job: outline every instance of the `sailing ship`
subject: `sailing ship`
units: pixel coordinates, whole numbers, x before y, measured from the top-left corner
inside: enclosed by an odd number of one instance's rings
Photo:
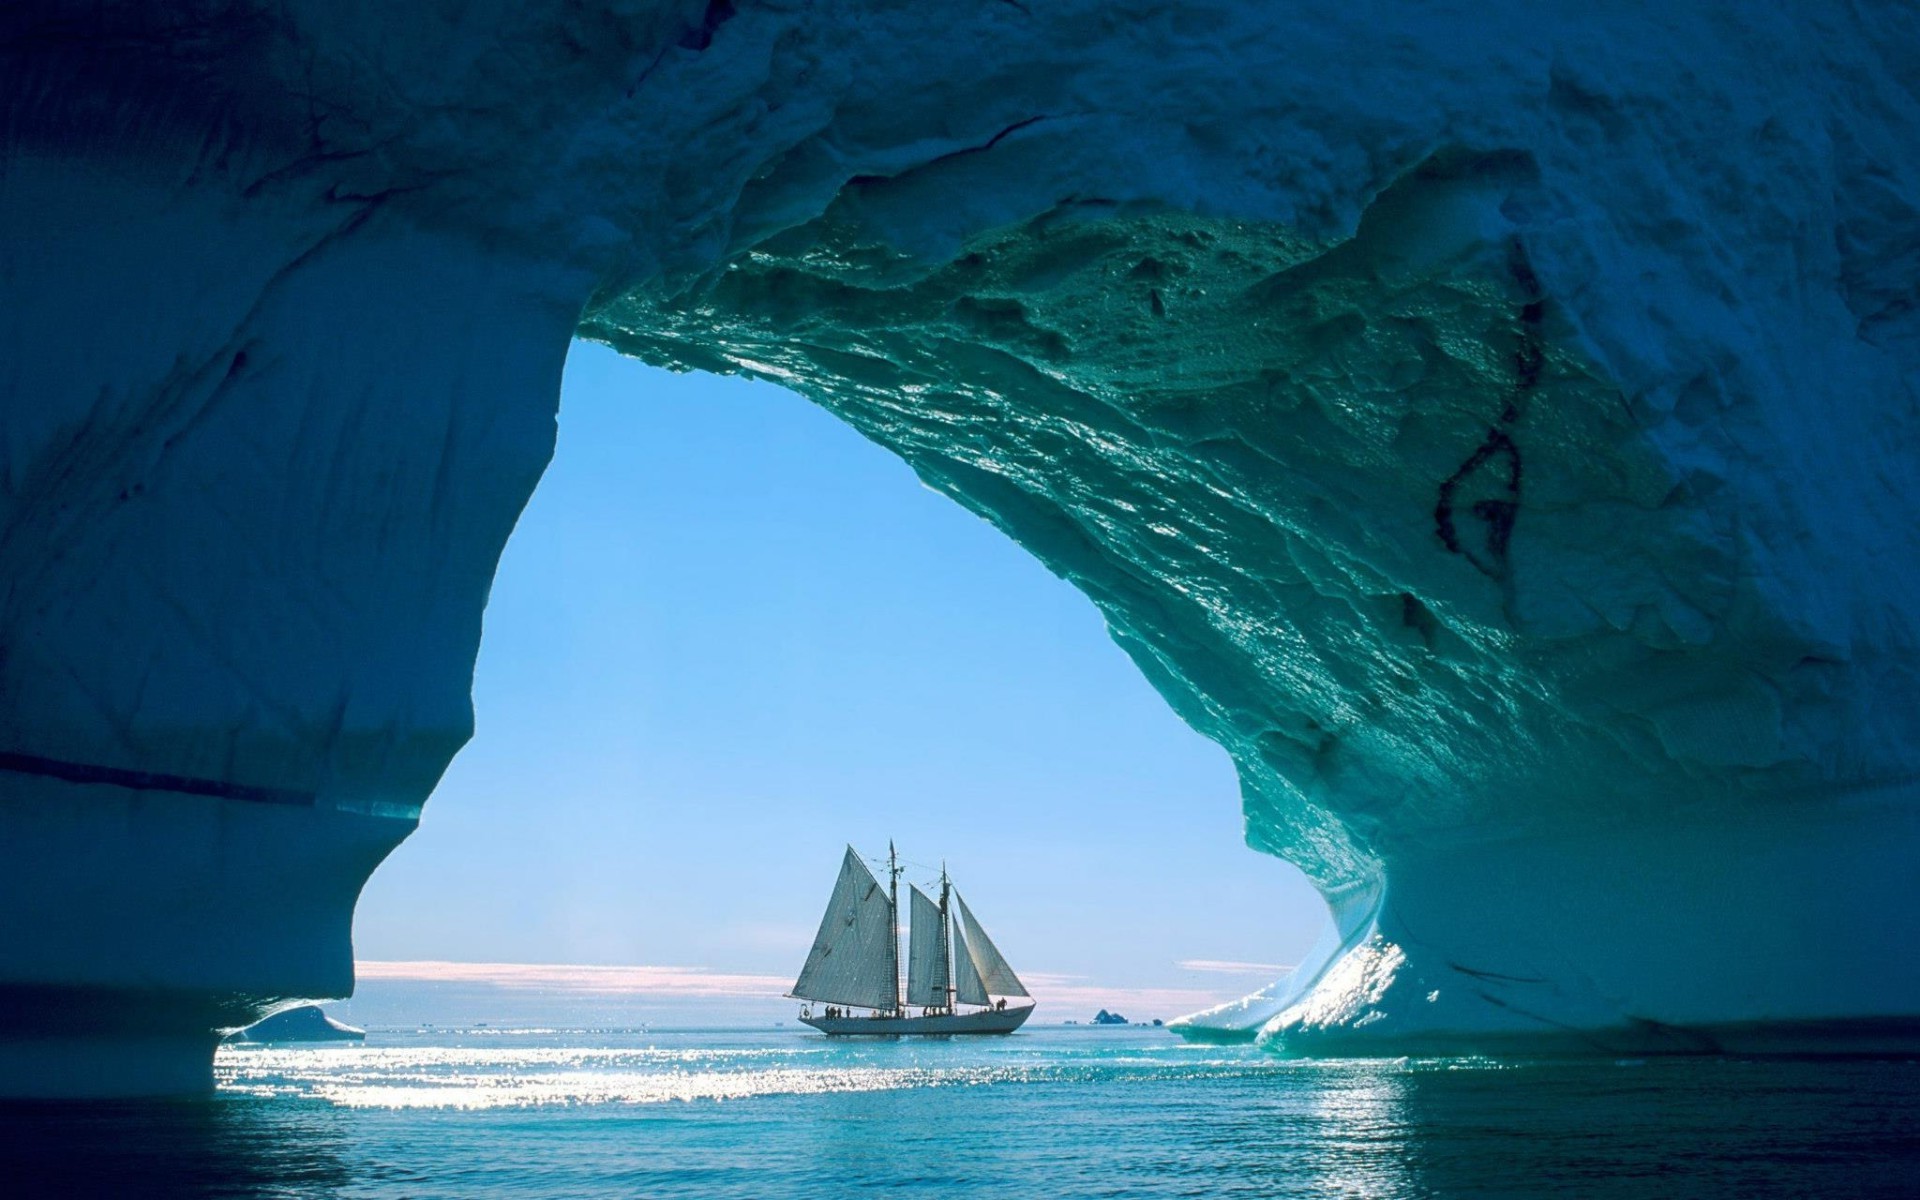
[[[813,946],[789,996],[809,1002],[799,1020],[829,1035],[907,1035],[1002,1034],[1014,1032],[1032,1013],[1034,1004],[1010,1005],[1007,998],[1026,998],[1030,995],[941,869],[938,901],[910,883],[911,917],[905,992],[900,984],[898,884],[902,869],[891,843],[888,860],[889,883],[885,888],[850,845]]]

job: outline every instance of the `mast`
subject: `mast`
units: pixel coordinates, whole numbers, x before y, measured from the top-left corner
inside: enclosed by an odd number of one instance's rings
[[[902,1013],[898,956],[899,952],[898,881],[901,872],[894,843],[890,838],[889,846],[890,898],[890,927],[888,943],[888,954],[893,998],[891,1011],[896,1014]]]
[[[949,881],[943,861],[939,907],[939,926],[940,954],[945,973],[945,1007],[950,1012],[954,1011],[953,955],[948,906]]]

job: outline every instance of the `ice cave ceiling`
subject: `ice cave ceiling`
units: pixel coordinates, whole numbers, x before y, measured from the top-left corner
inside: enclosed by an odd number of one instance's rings
[[[549,452],[558,363],[574,331],[655,363],[773,378],[824,404],[1081,587],[1176,710],[1231,751],[1243,776],[1250,842],[1303,866],[1330,894],[1349,938],[1410,983],[1369,982],[1303,1020],[1426,1031],[1726,1024],[1920,1011],[1920,967],[1833,987],[1764,980],[1746,959],[1786,955],[1758,925],[1801,903],[1840,923],[1910,896],[1895,876],[1834,899],[1840,865],[1913,852],[1920,699],[1914,641],[1920,291],[1920,17],[1901,4],[1762,11],[1736,4],[732,3],[501,3],[404,10],[373,3],[30,5],[0,17],[8,105],[0,199],[11,228],[42,231],[10,248],[11,359],[0,554],[16,570],[0,612],[0,699],[17,754],[290,788],[343,807],[418,804],[470,728],[466,692],[491,563]],[[1767,888],[1750,945],[1715,946],[1730,912]],[[1626,947],[1619,929],[1677,911],[1661,948]],[[30,365],[50,345],[75,372]]]

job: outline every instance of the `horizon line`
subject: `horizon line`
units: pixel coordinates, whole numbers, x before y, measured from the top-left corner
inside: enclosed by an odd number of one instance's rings
[[[441,959],[401,960],[368,959],[354,962],[357,981],[472,984],[519,990],[556,990],[588,995],[626,995],[651,992],[675,999],[786,1000],[791,981],[788,976],[719,971],[709,967],[680,965],[471,962]],[[1237,998],[1243,993],[1237,988],[1224,993],[1204,988],[1108,985],[1085,982],[1084,977],[1036,971],[1025,974],[1037,1002],[1069,1008],[1130,1006],[1153,1010],[1155,1016],[1196,1011]]]

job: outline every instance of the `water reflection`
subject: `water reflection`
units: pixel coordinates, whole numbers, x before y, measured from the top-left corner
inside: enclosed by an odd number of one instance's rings
[[[1910,1062],[1694,1059],[1667,1059],[1636,1063],[1537,1064],[1496,1071],[1421,1070],[1407,1074],[1403,1100],[1411,1150],[1423,1190],[1444,1195],[1527,1195],[1549,1180],[1554,1191],[1587,1195],[1910,1197],[1920,1193],[1920,1066]]]
[[[1639,1063],[1287,1062],[1235,1047],[1189,1047],[1159,1034],[1067,1030],[981,1044],[839,1044],[788,1035],[720,1034],[585,1040],[579,1034],[357,1050],[260,1052],[222,1064],[228,1093],[204,1103],[0,1107],[0,1195],[223,1197],[684,1196],[694,1198],[995,1197],[1407,1197],[1920,1195],[1920,1064],[1897,1062],[1751,1062],[1699,1059]]]
[[[1361,1062],[1327,1069],[1304,1063],[1305,1122],[1298,1131],[1302,1149],[1311,1149],[1315,1177],[1330,1195],[1365,1197],[1410,1196],[1419,1193],[1415,1185],[1419,1163],[1418,1155],[1407,1152],[1419,1140],[1412,1136],[1408,1071],[1398,1063]],[[1287,1178],[1267,1173],[1277,1190]]]
[[[1550,1193],[1608,1197],[1836,1196],[1905,1198],[1920,1195],[1920,1064],[1900,1062],[1669,1059],[1646,1062],[1501,1063],[1488,1061],[1304,1064],[1296,1085],[1274,1090],[1210,1125],[1207,1148],[1235,1166],[1228,1174],[1264,1180],[1277,1195],[1300,1189],[1303,1164],[1326,1194],[1349,1196],[1531,1197]]]
[[[0,1189],[13,1196],[137,1196],[171,1200],[190,1197],[278,1197],[332,1194],[348,1187],[358,1174],[346,1154],[345,1124],[339,1111],[313,1102],[265,1102],[242,1098],[207,1101],[32,1104],[0,1103]]]

